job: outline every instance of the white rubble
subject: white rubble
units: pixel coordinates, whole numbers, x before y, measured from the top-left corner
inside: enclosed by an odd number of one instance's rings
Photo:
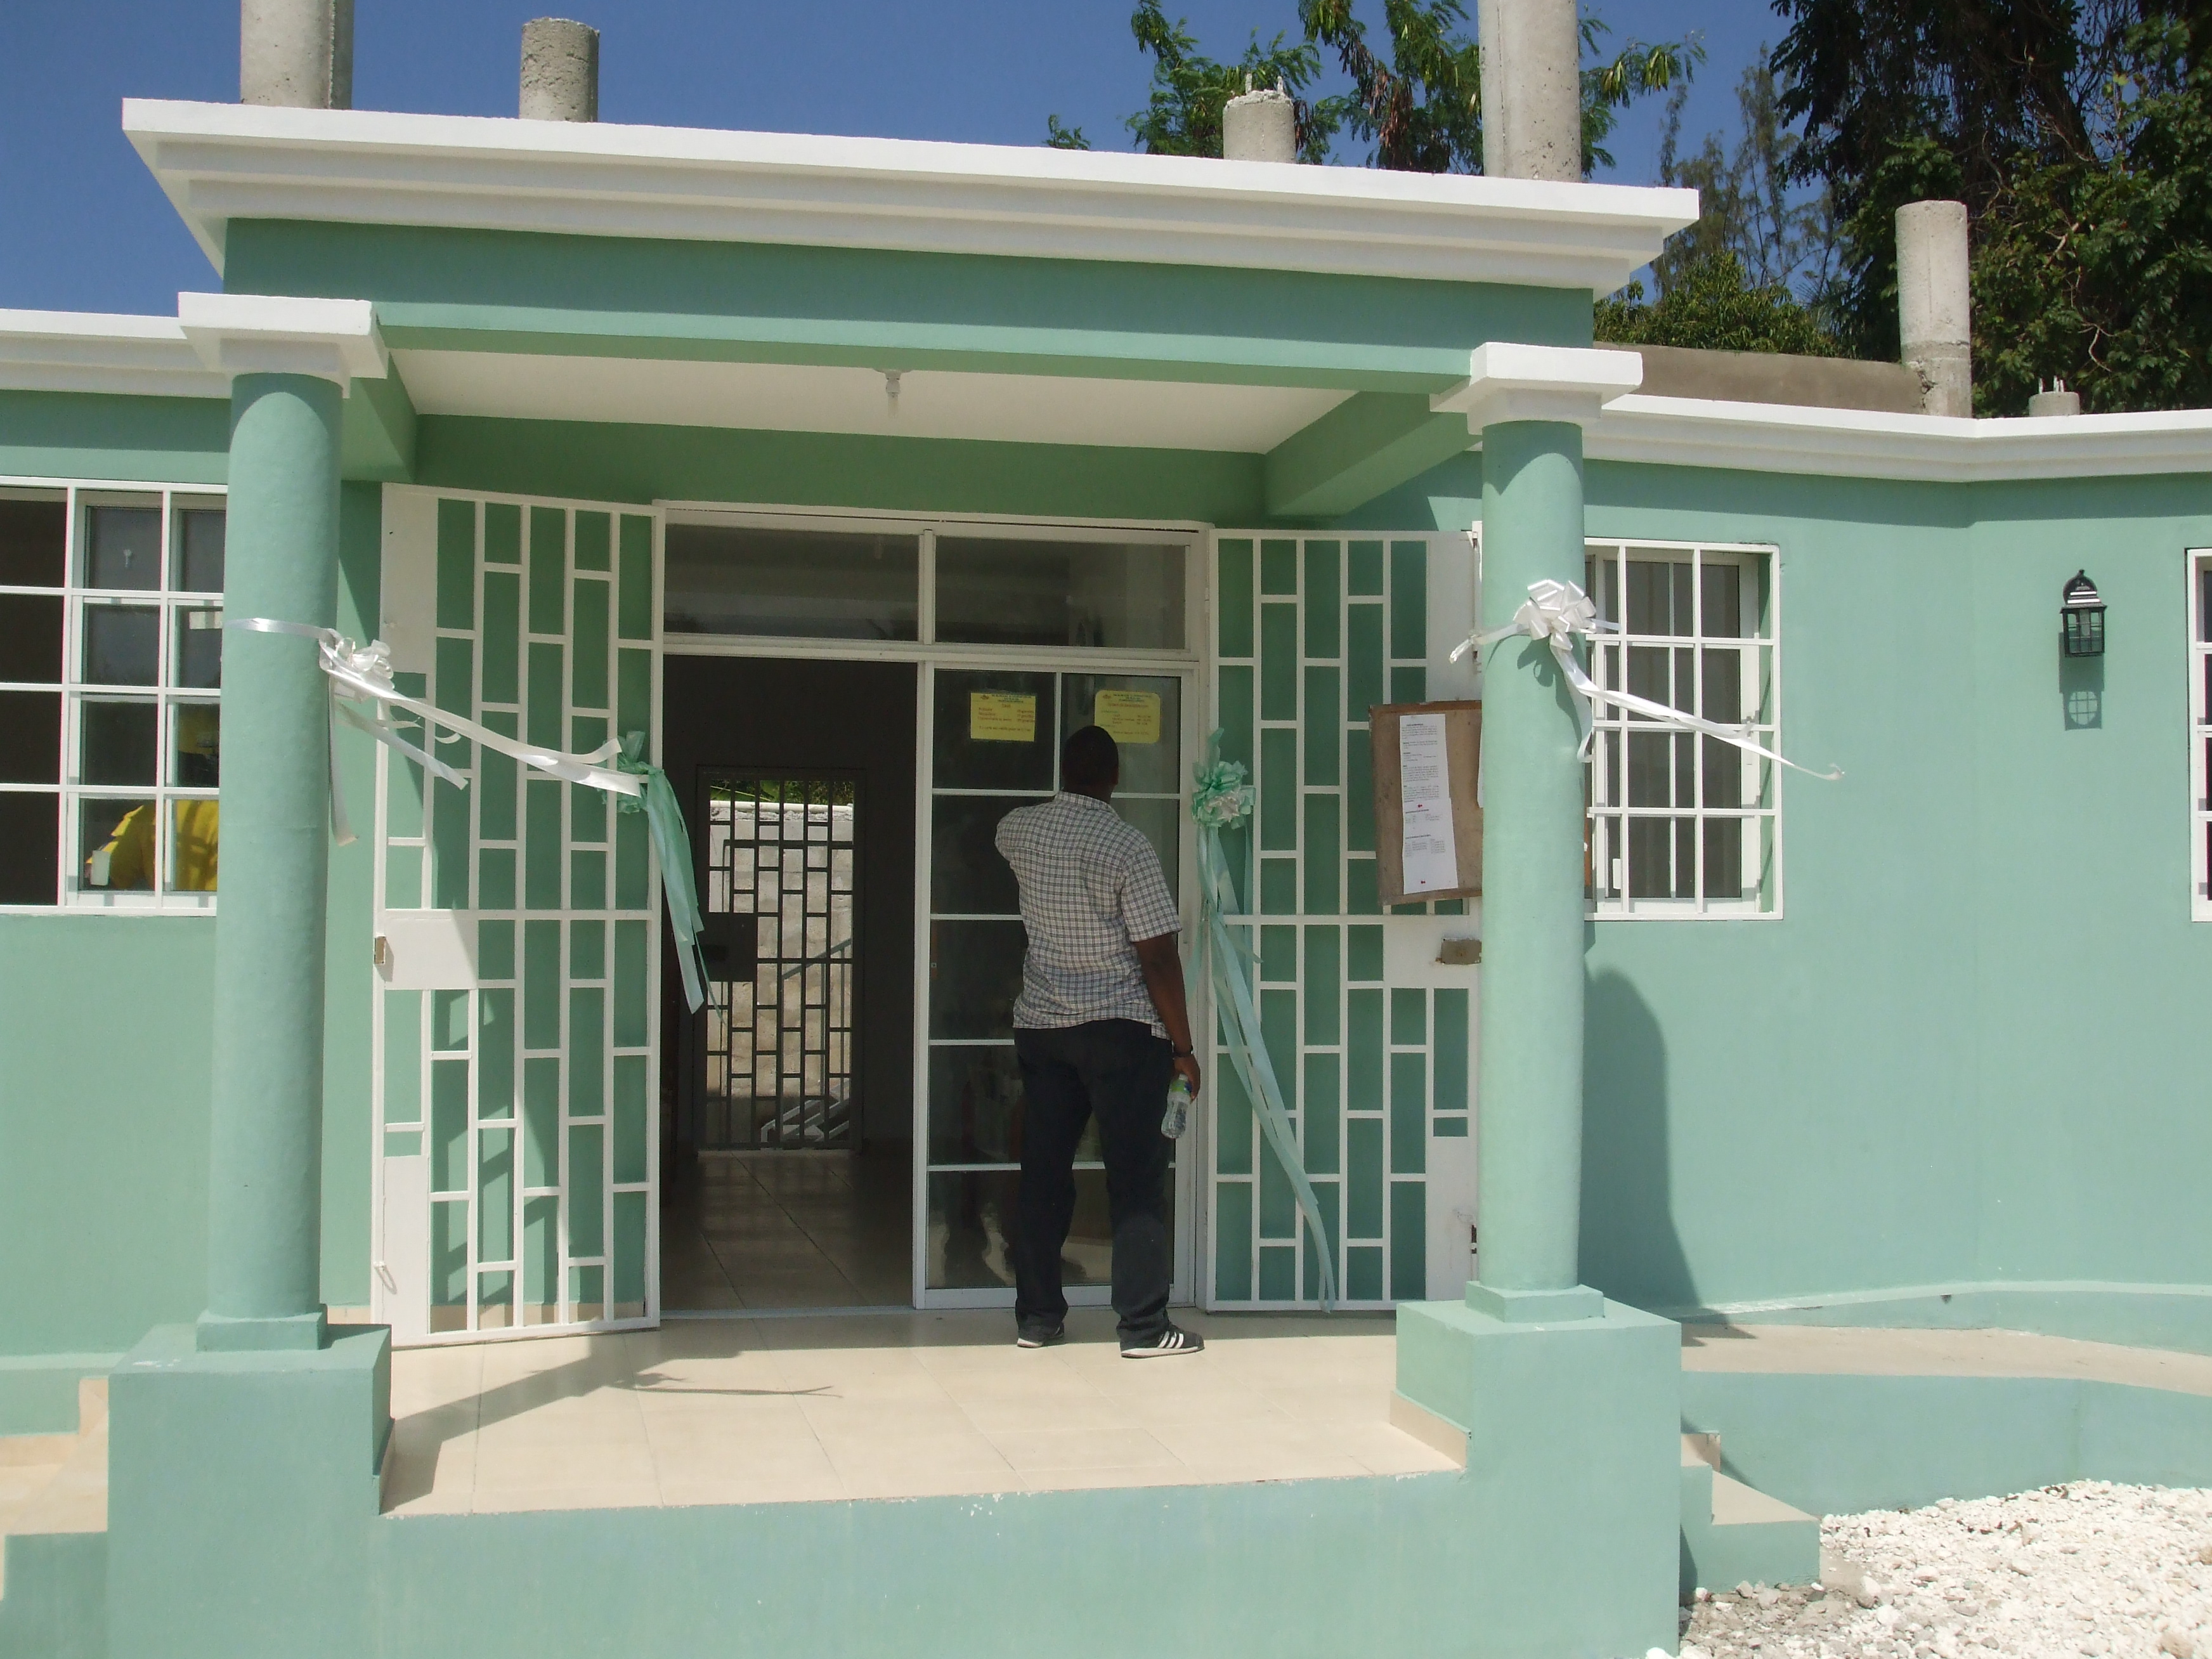
[[[1942,1501],[1927,1509],[1829,1517],[1822,1524],[1824,1588],[1711,1587],[1686,1608],[1680,1659],[2212,1659],[2212,1490],[2146,1487],[2087,1480],[1995,1498]]]

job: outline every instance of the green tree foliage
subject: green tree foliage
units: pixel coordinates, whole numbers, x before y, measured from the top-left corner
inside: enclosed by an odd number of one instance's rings
[[[1480,172],[1480,46],[1464,33],[1468,20],[1463,0],[1383,0],[1382,17],[1389,39],[1387,58],[1369,44],[1366,22],[1354,15],[1352,0],[1297,0],[1303,40],[1289,45],[1279,33],[1264,46],[1255,30],[1240,61],[1225,64],[1204,56],[1184,20],[1169,22],[1158,0],[1140,0],[1132,17],[1132,33],[1155,64],[1147,106],[1127,121],[1139,149],[1155,154],[1219,155],[1223,107],[1230,98],[1253,87],[1278,87],[1294,99],[1301,161],[1328,162],[1340,130],[1370,144],[1369,165],[1406,172]],[[1703,57],[1703,48],[1688,40],[1653,44],[1631,40],[1609,60],[1590,63],[1582,72],[1584,172],[1613,161],[1601,146],[1629,102],[1685,82]],[[1309,100],[1327,48],[1352,84],[1350,92]],[[1048,143],[1067,148],[1089,148],[1079,129],[1064,128],[1056,115],[1049,118]],[[1582,25],[1585,55],[1595,58],[1605,25],[1591,18]]]
[[[1229,99],[1255,88],[1278,88],[1293,99],[1301,160],[1316,163],[1326,161],[1336,117],[1331,108],[1317,108],[1302,95],[1320,71],[1320,54],[1311,44],[1287,45],[1279,33],[1263,46],[1255,30],[1239,62],[1223,64],[1201,55],[1184,19],[1169,23],[1158,0],[1139,0],[1130,23],[1139,49],[1153,57],[1154,68],[1147,106],[1127,121],[1139,149],[1154,155],[1221,155],[1223,109]]]
[[[1655,302],[1646,303],[1644,283],[1634,281],[1619,295],[1600,301],[1595,307],[1595,336],[1601,342],[1828,356],[1840,355],[1837,340],[1784,283],[1753,281],[1736,252],[1720,247],[1679,265]]]
[[[2212,403],[2205,354],[2212,337],[2212,232],[2206,198],[2212,183],[2212,18],[2201,0],[1775,0],[1792,27],[1774,59],[1784,79],[1781,113],[1802,124],[1805,142],[1790,163],[1795,176],[1826,181],[1840,224],[1840,261],[1830,301],[1846,343],[1862,356],[1894,357],[1898,349],[1893,212],[1904,203],[1933,197],[1962,199],[1969,208],[1974,288],[1977,409],[1984,413],[2018,413],[2039,380],[2063,376],[2095,410]]]

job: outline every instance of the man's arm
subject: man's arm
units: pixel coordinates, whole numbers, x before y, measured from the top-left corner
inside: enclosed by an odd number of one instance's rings
[[[1173,1070],[1185,1079],[1194,1097],[1200,1093],[1202,1080],[1200,1066],[1194,1058],[1183,976],[1177,948],[1179,934],[1170,933],[1133,942],[1150,998],[1166,1030],[1176,1054]]]

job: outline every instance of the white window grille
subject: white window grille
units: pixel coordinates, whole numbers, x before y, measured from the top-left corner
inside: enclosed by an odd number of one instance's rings
[[[213,908],[217,873],[225,497],[214,491],[63,484],[43,488],[0,487],[0,716],[10,735],[0,760],[0,907],[202,911]]]
[[[2212,550],[2194,550],[2189,558],[2191,721],[2191,867],[2192,873],[2192,915],[2197,921],[2212,921]]]
[[[1589,768],[1589,894],[1594,915],[1603,917],[1756,916],[1778,914],[1780,904],[1779,767],[1714,738],[1654,729],[1650,720],[1599,705]],[[1619,689],[1719,723],[1746,726],[1763,747],[1779,749],[1779,669],[1772,549],[1595,540],[1588,545],[1586,586],[1602,619],[1623,625],[1624,633],[1601,635],[1591,649],[1590,674],[1600,686]]]

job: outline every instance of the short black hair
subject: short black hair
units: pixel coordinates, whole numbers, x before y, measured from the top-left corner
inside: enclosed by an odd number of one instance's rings
[[[1114,787],[1119,781],[1118,746],[1110,734],[1103,727],[1091,724],[1074,732],[1066,738],[1061,750],[1061,787],[1085,793]]]

